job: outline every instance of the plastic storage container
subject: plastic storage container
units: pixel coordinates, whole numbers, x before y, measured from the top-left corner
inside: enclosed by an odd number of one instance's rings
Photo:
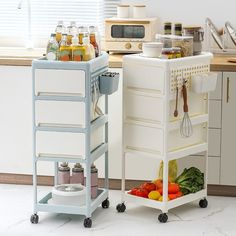
[[[205,93],[210,92],[215,90],[217,82],[217,73],[211,72],[207,73],[206,73],[198,75],[193,76],[192,81],[192,88],[193,92],[198,93]]]
[[[100,92],[101,94],[105,94],[109,95],[117,91],[118,90],[119,80],[119,73],[113,72],[106,72],[100,76],[100,87],[99,85]]]

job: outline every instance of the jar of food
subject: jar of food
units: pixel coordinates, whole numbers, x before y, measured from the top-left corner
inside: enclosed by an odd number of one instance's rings
[[[164,34],[167,35],[171,35],[172,33],[172,23],[170,22],[165,22],[164,25]]]
[[[80,163],[76,163],[72,169],[72,176],[70,178],[70,183],[73,184],[80,184],[84,185],[84,170]]]
[[[144,5],[134,5],[133,8],[133,18],[141,19],[146,18],[146,6]]]
[[[69,168],[68,163],[64,162],[62,163],[61,164],[58,169],[58,184],[69,184],[70,182],[70,166]]]
[[[163,48],[162,53],[162,57],[166,59],[173,59],[180,58],[181,56],[181,49],[177,47],[172,47],[174,48]]]
[[[193,37],[191,36],[177,36],[173,37],[172,43],[172,47],[177,47],[181,49],[181,56],[184,57],[192,56],[193,54]]]
[[[175,35],[180,36],[182,36],[182,24],[180,23],[175,23],[174,29]]]
[[[204,39],[204,31],[202,27],[200,26],[187,26],[183,28],[183,35],[188,36],[192,36],[193,38],[193,55],[197,55],[201,54],[202,48],[202,42]]]
[[[118,5],[117,8],[117,17],[120,18],[129,18],[129,13],[130,5],[125,5],[121,4],[123,5]]]

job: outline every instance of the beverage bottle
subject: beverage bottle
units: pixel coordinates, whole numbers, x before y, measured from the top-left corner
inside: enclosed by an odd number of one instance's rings
[[[96,198],[98,193],[98,170],[94,164],[92,164],[91,167],[91,196],[92,198]]]
[[[85,48],[85,54],[83,59],[84,61],[88,61],[95,58],[95,52],[94,48],[92,44],[90,44],[89,35],[88,33],[85,33],[83,37],[83,45]]]
[[[76,163],[72,169],[72,175],[70,179],[70,183],[73,184],[79,183],[83,185],[84,185],[84,169],[81,165],[80,163]]]
[[[87,27],[83,26],[79,26],[78,29],[78,34],[79,44],[83,45],[81,44],[83,44],[83,40],[84,34],[88,32]]]
[[[48,43],[47,46],[46,56],[47,60],[58,60],[59,46],[58,42],[56,40],[56,34],[54,33],[52,33]]]
[[[90,26],[89,28],[90,44],[92,44],[94,48],[95,52],[95,57],[98,57],[100,54],[100,50],[98,42],[98,34],[97,30],[95,26]]]
[[[59,58],[60,61],[71,61],[71,53],[72,55],[71,50],[72,52],[71,48],[71,47],[72,46],[68,45],[67,40],[67,34],[63,34],[62,37],[62,39],[60,43]]]
[[[72,46],[71,44],[72,52],[72,61],[82,61],[84,60],[85,52],[85,46],[79,44],[79,41],[77,36],[74,36],[72,40]]]
[[[71,45],[72,43],[72,38],[77,34],[77,30],[76,23],[75,21],[71,21],[70,25],[67,27],[67,41],[68,45]]]
[[[66,33],[65,32],[65,25],[64,27],[63,21],[58,21],[58,23],[55,30],[56,34],[56,39],[58,43],[60,43],[62,39],[62,34]]]
[[[68,163],[64,162],[62,163],[61,164],[58,169],[58,184],[69,184],[70,182],[70,166],[69,168]]]

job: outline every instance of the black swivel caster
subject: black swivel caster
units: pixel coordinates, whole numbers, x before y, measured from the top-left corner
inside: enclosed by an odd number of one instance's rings
[[[102,203],[102,208],[106,209],[109,208],[110,204],[109,200],[107,199],[105,199]]]
[[[200,209],[201,208],[207,208],[208,204],[208,203],[207,199],[201,199],[199,202]]]
[[[92,220],[89,218],[85,218],[84,221],[84,227],[87,228],[91,228],[92,224]]]
[[[117,212],[121,213],[125,212],[126,208],[125,204],[123,203],[119,204],[116,206],[116,208]]]
[[[33,214],[32,216],[31,214],[30,221],[32,224],[37,224],[39,220],[39,216],[37,214]]]
[[[159,215],[158,218],[159,222],[162,223],[166,223],[168,219],[168,217],[166,213],[163,213]]]

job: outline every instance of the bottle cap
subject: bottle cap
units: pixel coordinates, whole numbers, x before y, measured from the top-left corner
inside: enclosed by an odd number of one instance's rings
[[[62,163],[61,164],[59,168],[60,171],[69,171],[70,170],[70,166],[69,168],[68,163],[64,162]]]
[[[92,164],[91,167],[91,173],[97,173],[98,171],[98,170],[94,164]]]
[[[63,25],[63,21],[58,21],[58,25]]]
[[[71,21],[70,24],[72,26],[76,26],[76,21]]]
[[[73,168],[72,171],[75,172],[83,172],[84,170],[80,163],[76,163]]]

